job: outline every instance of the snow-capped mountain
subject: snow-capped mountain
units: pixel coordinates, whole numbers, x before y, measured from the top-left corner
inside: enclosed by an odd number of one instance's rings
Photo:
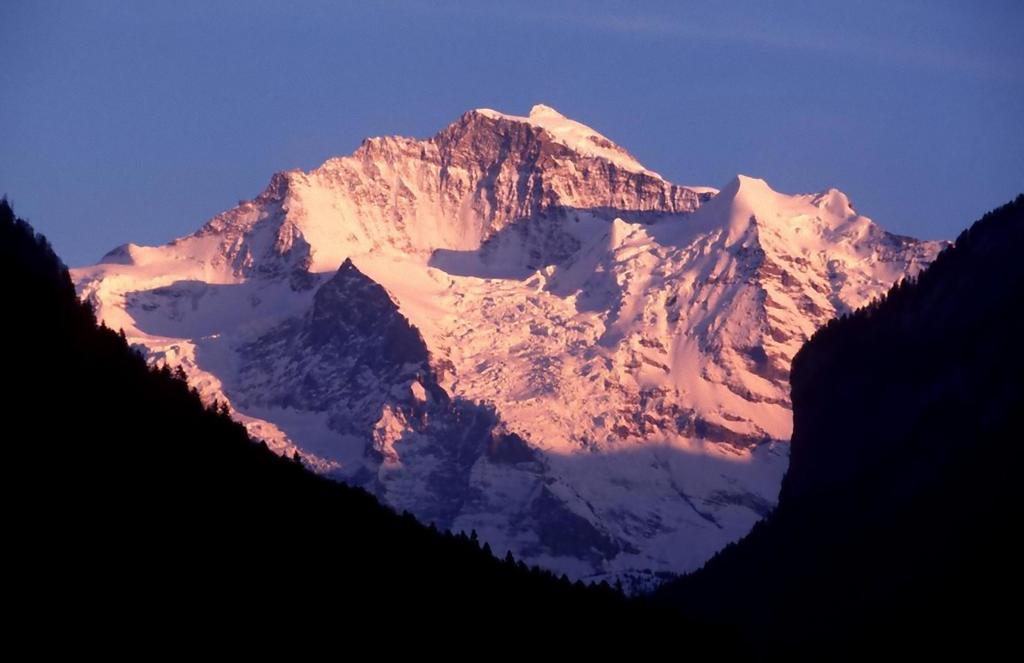
[[[524,118],[485,109],[471,111],[430,139],[369,138],[350,156],[332,159],[311,172],[279,172],[260,196],[214,218],[194,234],[159,247],[121,246],[94,266],[74,270],[75,283],[108,326],[119,328],[155,361],[181,365],[204,396],[225,401],[252,432],[285,454],[298,450],[316,469],[369,489],[390,504],[443,527],[476,532],[496,550],[582,578],[622,577],[636,581],[695,568],[773,508],[786,464],[791,422],[787,376],[791,358],[810,333],[834,316],[861,305],[930,262],[943,244],[891,235],[855,211],[840,191],[791,196],[775,192],[762,180],[738,175],[721,190],[670,184],[600,133],[538,105]]]

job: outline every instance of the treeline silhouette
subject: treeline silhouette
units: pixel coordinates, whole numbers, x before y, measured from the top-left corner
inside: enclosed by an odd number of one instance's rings
[[[701,570],[664,587],[647,601],[627,600],[611,588],[572,583],[509,558],[499,561],[471,535],[439,532],[383,506],[367,493],[311,474],[298,460],[275,456],[216,406],[206,406],[178,375],[150,368],[118,333],[98,325],[91,307],[78,300],[66,270],[47,243],[0,201],[0,270],[5,318],[2,328],[7,543],[14,597],[23,614],[149,629],[243,617],[247,632],[285,622],[332,633],[381,622],[504,641],[551,633],[591,646],[616,640],[646,647],[667,636],[680,653],[838,658],[859,652],[944,651],[964,643],[978,650],[1012,641],[1019,576],[1014,533],[1020,520],[1015,487],[1020,468],[1024,318],[1024,266],[1017,256],[1024,244],[1024,196],[977,221],[917,279],[904,281],[874,303],[825,326],[799,352],[792,367],[794,422],[791,461],[776,510],[745,539],[722,550]]]
[[[794,422],[790,464],[776,510],[744,539],[720,552],[699,571],[660,589],[657,600],[693,616],[739,627],[761,651],[812,653],[829,659],[863,649],[878,654],[895,650],[950,653],[954,646],[969,646],[975,653],[1014,642],[1020,581],[1017,533],[1019,526],[1024,365],[1024,195],[982,217],[915,280],[905,280],[873,304],[834,321],[816,333],[794,358],[791,375]]]
[[[171,614],[190,622],[243,617],[256,629],[281,623],[338,630],[371,623],[434,627],[449,635],[486,623],[499,639],[536,631],[565,638],[628,639],[636,629],[670,626],[696,646],[724,647],[715,633],[688,626],[665,611],[631,601],[607,586],[573,583],[508,557],[498,560],[474,534],[440,532],[383,506],[367,492],[319,477],[296,460],[276,456],[215,405],[207,407],[183,380],[167,369],[151,369],[120,333],[98,325],[92,308],[78,299],[66,269],[44,238],[16,216],[5,198],[0,204],[0,283],[3,287],[4,419],[9,526],[6,546],[23,592],[14,594],[22,611],[48,619],[71,612],[76,620],[160,627]]]

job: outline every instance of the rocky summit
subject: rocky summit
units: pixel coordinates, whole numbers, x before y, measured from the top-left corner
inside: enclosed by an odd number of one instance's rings
[[[618,579],[635,589],[698,567],[720,548],[742,536],[776,504],[792,429],[788,376],[791,359],[807,338],[829,320],[868,302],[930,263],[944,244],[892,235],[858,213],[840,190],[786,196],[757,178],[738,176],[719,189],[671,184],[602,134],[539,104],[526,117],[474,109],[431,138],[368,138],[352,155],[331,159],[315,170],[278,172],[260,195],[208,221],[196,233],[157,247],[125,245],[72,274],[80,295],[93,303],[102,322],[123,332],[153,362],[182,367],[205,399],[223,401],[256,438],[332,477],[365,487],[389,504],[443,528],[475,532],[494,550],[583,579]]]

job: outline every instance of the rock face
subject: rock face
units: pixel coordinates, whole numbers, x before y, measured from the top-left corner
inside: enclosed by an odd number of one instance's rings
[[[791,428],[788,364],[806,338],[832,317],[862,305],[931,261],[942,244],[893,236],[855,212],[841,191],[792,196],[776,193],[762,180],[738,176],[719,192],[670,184],[599,133],[540,105],[527,118],[473,110],[427,141],[396,137],[367,139],[352,156],[329,160],[315,171],[279,173],[260,196],[210,220],[199,232],[161,247],[120,246],[97,265],[74,271],[80,293],[93,301],[101,318],[157,360],[182,365],[204,395],[229,401],[236,416],[281,453],[299,449],[309,464],[335,477],[366,486],[391,504],[444,527],[475,531],[494,548],[581,578],[621,577],[639,584],[696,567],[769,511],[777,499]]]

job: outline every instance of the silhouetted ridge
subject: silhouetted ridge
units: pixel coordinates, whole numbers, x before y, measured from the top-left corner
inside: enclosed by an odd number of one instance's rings
[[[1019,574],[1011,543],[1018,520],[1019,413],[1024,411],[1024,392],[1021,388],[1024,286],[1024,195],[988,214],[966,231],[915,281],[904,281],[879,300],[822,328],[799,352],[792,365],[793,434],[790,466],[776,511],[743,540],[724,549],[700,571],[663,588],[656,597],[693,615],[739,627],[768,652],[780,647],[832,657],[882,645],[924,651],[965,644],[977,651],[1008,641],[1017,628],[1005,606],[1014,599]]]
[[[399,621],[455,630],[482,623],[509,625],[524,618],[536,623],[614,624],[618,627],[663,623],[664,615],[629,602],[610,588],[570,583],[511,559],[498,560],[472,536],[441,533],[382,506],[368,493],[313,475],[296,459],[280,458],[253,440],[219,406],[206,407],[178,375],[150,368],[119,334],[97,325],[90,307],[77,299],[66,269],[43,238],[15,216],[6,199],[0,204],[0,275],[6,312],[2,341],[10,357],[3,372],[8,394],[5,406],[6,478],[18,504],[5,537],[22,585],[10,596],[25,614],[49,614],[55,604],[75,612],[78,625],[96,622],[119,631],[130,624],[156,630],[171,628],[171,613],[197,620],[251,619],[250,626],[289,624],[331,629],[324,636],[350,635],[353,624]],[[339,276],[351,287],[380,287],[343,269]]]

